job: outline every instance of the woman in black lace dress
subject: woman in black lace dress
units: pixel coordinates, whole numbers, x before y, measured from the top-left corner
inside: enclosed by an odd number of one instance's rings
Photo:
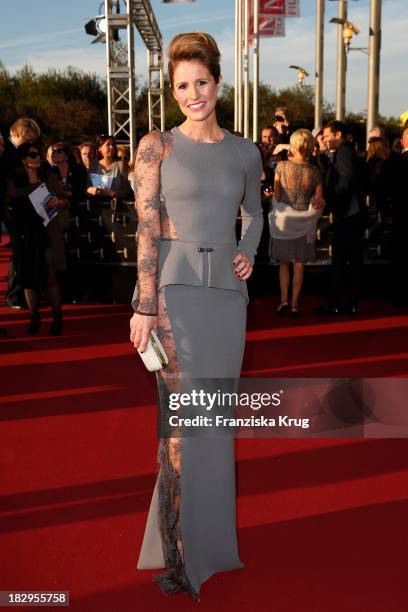
[[[315,228],[319,214],[324,205],[322,179],[320,170],[308,161],[316,141],[308,130],[302,129],[293,133],[290,139],[290,160],[280,162],[275,169],[274,192],[274,206],[270,214],[271,258],[280,262],[279,278],[281,299],[276,314],[283,314],[289,311],[290,264],[293,263],[293,276],[290,313],[294,316],[298,315],[298,301],[303,282],[304,268],[304,263],[314,258]]]

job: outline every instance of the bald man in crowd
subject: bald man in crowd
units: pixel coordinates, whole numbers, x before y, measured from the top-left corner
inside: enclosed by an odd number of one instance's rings
[[[380,126],[375,126],[369,131],[368,138],[368,142],[372,138],[384,138],[386,135],[384,128]]]

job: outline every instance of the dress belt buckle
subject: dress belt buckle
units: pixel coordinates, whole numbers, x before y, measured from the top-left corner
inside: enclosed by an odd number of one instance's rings
[[[198,252],[204,252],[206,249],[203,247],[198,247]]]
[[[198,247],[198,252],[210,252],[214,251],[214,249],[210,247]]]

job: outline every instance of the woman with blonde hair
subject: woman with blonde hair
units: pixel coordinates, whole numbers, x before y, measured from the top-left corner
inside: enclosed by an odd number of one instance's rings
[[[214,573],[243,567],[237,547],[235,507],[234,440],[231,435],[203,427],[190,432],[178,419],[181,415],[200,416],[210,413],[201,404],[171,408],[170,398],[192,396],[193,392],[215,390],[240,376],[245,339],[247,295],[246,281],[250,276],[262,229],[260,194],[262,165],[259,149],[249,140],[235,136],[218,125],[215,110],[221,80],[219,51],[215,40],[208,34],[197,32],[177,35],[168,46],[169,73],[172,92],[186,118],[181,125],[163,133],[151,132],[140,140],[135,165],[136,202],[138,214],[138,278],[132,304],[135,312],[130,322],[130,341],[141,351],[145,351],[151,330],[156,330],[170,363],[157,374],[161,431],[158,455],[160,468],[150,507],[138,568],[167,568],[155,578],[164,593],[186,592],[198,600],[201,584]],[[239,210],[242,218],[241,238],[237,246],[235,227]],[[170,423],[170,416],[176,418],[176,423]]]
[[[315,233],[317,221],[324,206],[322,177],[319,169],[308,161],[316,142],[311,132],[303,128],[294,132],[290,138],[289,160],[281,162],[277,165],[275,172],[273,208],[269,214],[271,245],[270,253],[272,258],[280,263],[279,275],[280,283],[280,303],[275,313],[281,315],[289,312],[293,316],[298,316],[298,301],[303,282],[304,268],[304,263],[313,259],[314,255]],[[290,280],[290,263],[293,263],[293,273],[291,303],[290,309],[288,299]]]

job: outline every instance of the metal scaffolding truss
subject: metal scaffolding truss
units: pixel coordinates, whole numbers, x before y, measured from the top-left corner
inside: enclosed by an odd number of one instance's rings
[[[135,72],[134,27],[136,27],[147,49],[148,87],[148,103],[149,129],[164,130],[163,48],[162,37],[159,29],[149,0],[105,0],[106,35],[107,74],[108,119],[109,133],[114,135],[119,143],[129,144],[132,156],[136,146],[135,111]],[[123,41],[117,34],[126,29],[126,36]]]

